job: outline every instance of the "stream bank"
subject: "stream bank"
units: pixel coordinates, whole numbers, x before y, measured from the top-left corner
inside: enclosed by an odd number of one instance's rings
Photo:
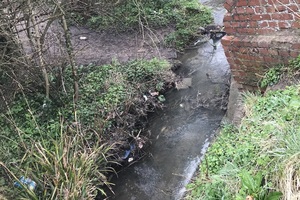
[[[200,161],[208,146],[211,139],[217,131],[227,108],[228,96],[230,81],[230,74],[229,67],[222,46],[218,40],[215,50],[211,40],[185,52],[179,59],[182,63],[182,67],[176,73],[183,77],[191,79],[191,84],[189,88],[180,90],[174,89],[165,94],[167,100],[164,109],[148,117],[148,126],[146,132],[150,133],[151,146],[146,150],[147,154],[143,159],[118,173],[118,176],[114,177],[112,181],[116,184],[113,188],[115,194],[109,195],[108,199],[129,200],[141,199],[166,200],[181,199],[185,191],[185,187],[192,177]],[[205,1],[204,3],[209,6],[214,6],[215,23],[220,23],[225,13],[221,3]]]

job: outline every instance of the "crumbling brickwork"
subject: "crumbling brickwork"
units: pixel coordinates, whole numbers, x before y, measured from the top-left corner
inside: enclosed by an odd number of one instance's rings
[[[224,6],[228,12],[224,18],[224,24],[227,35],[223,37],[222,42],[231,70],[234,79],[246,89],[252,89],[256,87],[259,80],[268,68],[280,64],[287,64],[290,59],[297,57],[300,53],[300,0],[226,0]]]

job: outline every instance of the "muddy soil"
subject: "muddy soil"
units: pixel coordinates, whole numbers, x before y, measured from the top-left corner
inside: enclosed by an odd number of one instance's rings
[[[177,57],[175,49],[171,48],[165,47],[163,39],[166,35],[172,31],[170,28],[166,28],[157,30],[146,31],[143,33],[137,31],[125,32],[109,32],[97,31],[84,27],[71,27],[70,29],[72,36],[72,42],[74,47],[75,53],[76,63],[84,65],[91,63],[99,65],[110,63],[114,59],[115,59],[122,63],[131,60],[140,58],[149,59],[154,58],[173,59]],[[82,36],[85,39],[81,39]]]

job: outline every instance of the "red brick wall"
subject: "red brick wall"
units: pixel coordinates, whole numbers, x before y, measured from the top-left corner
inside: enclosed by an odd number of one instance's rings
[[[227,35],[221,40],[232,72],[233,78],[247,89],[256,87],[259,80],[268,68],[278,64],[287,64],[290,59],[297,57],[300,53],[300,0],[226,0],[224,6],[228,12],[224,18],[224,24]]]

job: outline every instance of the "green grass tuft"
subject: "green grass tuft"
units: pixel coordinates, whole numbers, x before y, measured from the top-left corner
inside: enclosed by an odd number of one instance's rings
[[[299,145],[300,137],[300,87],[297,85],[288,87],[284,90],[270,91],[264,96],[258,96],[248,93],[245,96],[245,107],[246,115],[242,120],[240,127],[236,128],[230,125],[225,125],[216,140],[209,149],[203,161],[200,166],[199,174],[193,182],[188,185],[189,190],[186,199],[202,199],[206,200],[217,199],[244,199],[248,196],[261,200],[278,199],[282,196],[285,199],[292,199],[299,195],[296,188],[295,181],[299,179],[300,175],[300,155]]]

